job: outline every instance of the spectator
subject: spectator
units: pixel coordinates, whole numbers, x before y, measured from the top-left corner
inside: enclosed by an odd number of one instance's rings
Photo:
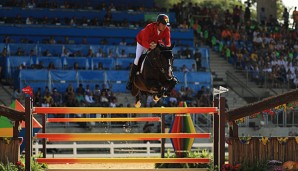
[[[43,56],[47,56],[48,57],[53,56],[51,52],[47,49],[42,53]]]
[[[114,53],[112,49],[109,49],[109,52],[107,57],[110,58],[111,58],[115,57]]]
[[[16,88],[15,87],[12,95],[12,102],[15,100],[21,101],[23,98],[22,99],[23,96],[21,92],[20,93],[20,89]]]
[[[125,49],[122,49],[120,54],[117,56],[121,58],[126,58],[127,56],[126,51],[125,53]]]
[[[45,99],[45,103],[49,104],[49,108],[50,107],[54,106],[54,101],[52,97],[50,92],[46,92],[44,97],[43,98]]]
[[[53,102],[52,106],[55,107],[61,107],[62,105],[62,97],[60,93],[58,92],[56,88],[55,87],[52,91],[52,96],[51,94],[53,101]]]
[[[49,44],[56,44],[56,41],[52,35],[49,40]]]
[[[52,70],[56,69],[55,64],[52,62],[50,62],[48,66],[48,70]],[[40,62],[41,66],[40,64],[41,67],[43,63],[41,62]]]
[[[75,95],[75,99],[78,103],[79,106],[84,107],[86,106],[86,101],[84,95],[81,91],[78,91]]]
[[[190,70],[191,72],[195,72],[198,71],[196,66],[197,65],[193,63]]]
[[[93,98],[96,103],[99,103],[100,100],[101,90],[100,91],[99,86],[100,85],[96,84],[93,92]]]
[[[109,105],[109,103],[107,91],[101,91],[101,94],[99,100],[100,106],[104,107],[108,107]]]
[[[33,97],[34,99],[33,104],[34,102],[34,106],[41,107],[43,97],[41,95],[41,88],[39,87],[36,92],[35,92]]]
[[[94,57],[94,56],[93,52],[91,48],[89,48],[88,51],[87,55],[85,56],[90,57],[92,57],[90,58]]]
[[[17,50],[17,51],[15,55],[18,56],[24,56],[25,54],[23,50],[21,50],[23,49],[19,47]]]
[[[181,58],[185,58],[189,59],[192,58],[192,51],[189,46],[188,44],[187,46],[183,52],[182,51],[182,55]]]
[[[84,95],[85,93],[85,89],[84,89],[82,84],[79,84],[79,86],[76,90],[76,94],[80,93],[80,94]]]
[[[6,47],[4,47],[1,54],[1,57],[8,57],[8,51]]]
[[[183,65],[180,69],[180,71],[185,73],[189,72],[189,70],[185,64],[183,64]]]
[[[117,108],[117,99],[111,99],[113,100],[109,101],[109,107],[115,108],[116,106]]]
[[[62,53],[61,56],[62,57],[68,57],[72,54],[67,50],[69,49],[64,48]]]
[[[28,17],[26,19],[26,24],[29,25],[33,24],[33,20],[32,16]]]
[[[69,44],[70,43],[69,38],[70,37],[66,36],[65,35],[63,44]]]
[[[112,23],[112,14],[110,10],[107,10],[105,16],[104,14],[104,18],[103,25],[106,26],[110,26]]]
[[[202,63],[201,65],[202,61],[202,56],[200,51],[198,50],[200,49],[196,49],[195,51],[194,58],[196,62],[197,71],[200,71],[202,68]]]
[[[80,50],[77,50],[74,54],[70,54],[71,57],[82,57],[83,56]]]
[[[108,97],[109,102],[115,101],[114,102],[116,103],[117,102],[117,98],[114,94],[112,91]]]
[[[247,5],[245,9],[244,16],[244,22],[246,23],[250,22],[251,13],[250,10],[250,2],[247,2]]]
[[[36,57],[37,56],[35,50],[31,49],[29,53],[29,56],[32,57]]]
[[[13,40],[7,35],[5,35],[3,41],[3,43],[8,44],[13,42]]]
[[[124,39],[126,38],[122,38],[119,44],[119,45],[124,46],[128,45],[127,44],[126,40]]]
[[[298,28],[298,14],[297,7],[295,7],[293,13],[292,12],[293,22],[293,28],[297,30]]]
[[[79,105],[78,100],[77,102],[76,97],[74,93],[75,92],[71,92],[71,91],[67,93],[65,97],[65,106],[68,107],[78,107]]]
[[[87,41],[87,37],[83,37],[82,40],[81,44],[89,44],[88,39]]]
[[[104,70],[103,65],[103,63],[101,62],[99,62],[97,68],[97,70]]]
[[[68,84],[67,88],[66,89],[66,94],[74,93],[74,89],[72,85],[73,84]]]
[[[99,47],[97,54],[96,52],[96,57],[104,57],[105,56],[102,49],[100,48]]]
[[[94,106],[95,102],[97,102],[93,99],[93,95],[91,91],[86,91],[85,96],[85,101],[87,106]]]
[[[266,16],[265,8],[263,7],[261,7],[261,10],[259,14],[260,16],[259,15],[260,23],[263,27],[264,26],[266,25],[266,19],[267,21]]]
[[[288,8],[284,8],[283,15],[284,25],[283,25],[285,29],[288,29],[289,25],[289,13],[287,9]]]

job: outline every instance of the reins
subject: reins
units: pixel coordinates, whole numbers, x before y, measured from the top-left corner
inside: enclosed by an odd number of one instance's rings
[[[151,57],[148,58],[150,65],[154,68],[158,69],[162,74],[166,80],[170,80],[173,78],[167,78],[166,74],[167,74],[164,67],[163,62],[162,64],[161,54],[165,52],[172,52],[172,50],[161,50],[161,52],[160,52],[158,57],[153,57],[155,58],[158,58],[159,61],[158,62],[162,65],[158,66],[153,65],[151,60],[154,58],[151,59],[149,58]],[[167,59],[168,64],[166,64],[167,69],[168,68],[172,67],[170,59]],[[148,52],[147,57],[149,54]]]

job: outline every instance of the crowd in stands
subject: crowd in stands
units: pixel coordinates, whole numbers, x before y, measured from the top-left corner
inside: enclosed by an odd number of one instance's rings
[[[251,19],[249,5],[248,3],[246,9],[243,11],[241,7],[237,6],[234,7],[233,11],[226,10],[222,15],[218,15],[217,9],[209,9],[192,6],[193,12],[189,14],[192,14],[200,16],[189,21],[189,26],[192,27],[198,40],[207,44],[214,49],[218,51],[218,53],[237,69],[248,72],[251,80],[255,81],[260,87],[263,87],[265,82],[270,83],[270,87],[277,88],[286,85],[291,88],[296,88],[298,84],[298,15],[295,7],[293,14],[293,27],[289,29],[289,14],[286,7],[283,14],[284,20],[282,24],[278,23],[276,18],[270,16],[267,18],[260,16],[260,22]]]
[[[291,30],[289,26],[287,10],[285,8],[284,20],[284,24],[279,24],[276,19],[271,16],[268,18],[262,18],[259,23],[251,19],[249,3],[243,11],[242,6],[235,6],[233,11],[218,11],[220,9],[203,7],[203,8],[196,4],[181,2],[176,4],[170,10],[176,13],[176,22],[171,22],[173,27],[187,29],[192,28],[195,34],[196,47],[204,43],[208,45],[219,52],[221,56],[238,69],[247,71],[251,74],[251,79],[261,86],[268,80],[276,87],[282,84],[288,83],[292,87],[298,86],[298,50],[297,25]],[[170,97],[156,104],[152,102],[151,96],[146,99],[146,106],[163,105],[173,106],[177,105],[179,101],[184,100],[188,101],[189,105],[198,106],[210,106],[212,94],[209,89],[203,86],[201,90],[196,93],[188,87],[183,87],[179,90],[174,90]],[[101,102],[99,98],[93,92],[93,99],[94,103],[83,102],[77,99],[83,99],[88,96],[87,86],[84,92],[65,93],[63,96],[64,105],[107,105],[111,105],[114,101],[107,100],[106,103]],[[186,50],[178,56],[185,58],[195,58],[197,62],[197,66],[200,67],[200,55]],[[118,9],[112,4],[109,5],[105,4],[98,8],[106,8],[110,10]],[[52,6],[36,4],[33,6],[44,8],[51,8],[55,6]],[[87,56],[96,56],[101,53],[88,52]],[[52,36],[48,43],[53,44],[57,43]],[[5,36],[4,43],[10,43],[9,36]],[[108,14],[106,20],[113,21],[112,15]],[[65,8],[76,8],[78,7],[66,4]],[[193,68],[183,68],[183,71],[191,71]],[[69,24],[75,22],[71,18],[67,23]],[[81,41],[87,43],[87,40],[84,36]],[[101,93],[112,94],[108,91],[100,91]],[[17,22],[19,19],[14,19],[10,22]],[[5,49],[3,49],[2,56],[6,54]],[[146,22],[142,23],[137,26],[143,26]],[[41,18],[41,21],[46,22],[47,20]],[[103,39],[102,44],[108,43]],[[49,101],[49,104],[54,105],[55,103]],[[65,37],[65,44],[69,38]],[[92,19],[85,19],[89,21],[92,22]],[[124,41],[119,43],[127,44]],[[295,17],[294,22],[298,21]],[[106,23],[102,20],[101,24]],[[23,20],[21,23],[26,24]],[[69,55],[66,51],[66,55]]]

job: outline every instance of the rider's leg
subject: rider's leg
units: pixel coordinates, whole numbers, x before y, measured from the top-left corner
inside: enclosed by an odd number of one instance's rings
[[[131,69],[128,82],[126,86],[127,91],[128,90],[131,90],[132,88],[133,81],[135,78],[138,68],[137,66],[138,64],[139,59],[142,54],[146,49],[138,43],[137,44],[136,53],[136,57],[134,61],[134,63]]]
[[[133,64],[131,68],[128,82],[126,86],[126,88],[127,90],[131,90],[132,88],[133,81],[137,72],[137,65]]]

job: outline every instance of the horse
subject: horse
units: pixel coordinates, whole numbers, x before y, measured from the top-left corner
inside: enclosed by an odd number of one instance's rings
[[[172,66],[174,61],[172,50],[174,45],[167,47],[160,44],[157,44],[156,48],[148,52],[142,56],[138,66],[139,67],[139,71],[135,77],[132,87],[131,94],[136,97],[135,107],[141,107],[140,99],[140,95],[143,94],[152,95],[155,102],[159,101],[161,97],[165,97],[170,94],[172,90],[178,82],[176,77],[174,77],[173,72]]]

